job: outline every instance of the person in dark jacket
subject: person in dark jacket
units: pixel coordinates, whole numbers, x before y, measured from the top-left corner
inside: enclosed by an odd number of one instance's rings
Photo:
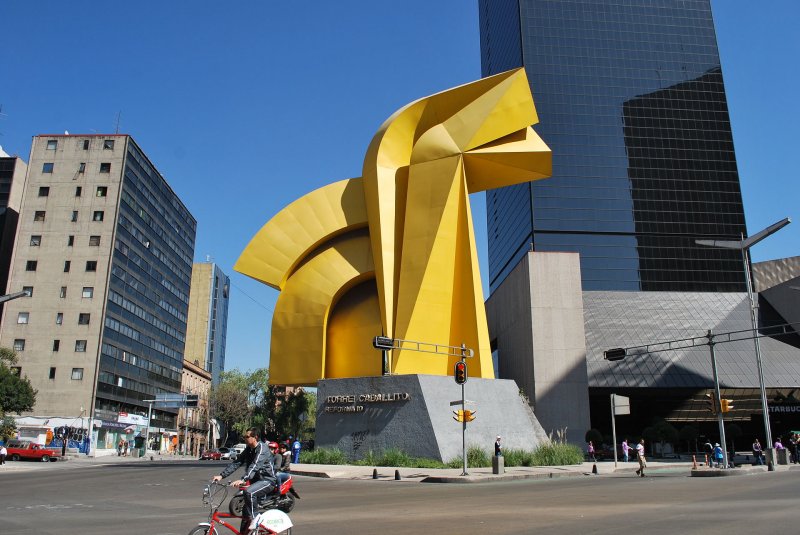
[[[245,473],[241,479],[231,482],[231,486],[240,486],[248,482],[251,484],[244,491],[244,506],[241,525],[239,532],[243,535],[250,533],[250,525],[257,512],[258,499],[273,491],[276,486],[276,479],[273,467],[272,456],[266,444],[259,441],[259,432],[257,428],[249,428],[245,434],[246,447],[231,464],[226,467],[219,475],[213,477],[212,481],[219,481],[229,476],[244,465]]]

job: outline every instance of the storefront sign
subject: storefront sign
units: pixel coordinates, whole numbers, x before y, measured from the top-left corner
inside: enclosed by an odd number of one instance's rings
[[[145,426],[149,423],[146,417],[141,415],[125,413],[126,412],[120,412],[118,416],[118,422],[125,424],[131,424]]]

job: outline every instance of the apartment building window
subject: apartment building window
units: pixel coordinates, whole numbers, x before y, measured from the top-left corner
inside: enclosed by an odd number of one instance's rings
[[[57,148],[58,141],[56,140],[48,140],[47,143],[47,147],[46,145],[47,150],[56,150]]]
[[[64,262],[64,272],[69,272],[70,270],[71,265],[71,261],[68,260]]]
[[[45,221],[46,212],[44,211],[35,211],[34,221],[37,222],[41,222]]]
[[[97,187],[96,196],[99,197],[106,197],[107,195],[107,189],[109,189],[105,186],[99,186]]]
[[[56,324],[59,325],[63,324],[63,313],[59,312],[56,315]]]
[[[60,289],[60,298],[66,298],[67,294],[67,288],[66,286],[62,286]]]
[[[106,150],[113,150],[115,141],[112,139],[106,139],[105,141],[104,139],[103,149]]]
[[[40,235],[31,235],[30,240],[30,246],[40,246],[41,244],[41,240],[42,236]]]
[[[38,191],[38,196],[41,197],[48,197],[49,195],[50,188],[48,187],[40,187]]]
[[[94,211],[93,216],[93,221],[98,222],[100,222],[104,220],[104,211]]]
[[[83,287],[82,293],[82,297],[85,298],[93,298],[93,287]]]
[[[86,267],[85,271],[90,272],[95,272],[97,268],[97,261],[87,261],[86,263]]]
[[[17,324],[28,324],[29,322],[29,312],[18,312]]]
[[[72,368],[71,379],[74,380],[82,380],[83,378],[84,368]]]
[[[75,352],[86,352],[87,342],[86,340],[76,340],[75,345]]]
[[[32,297],[34,287],[32,286],[23,286],[22,291],[26,292],[27,293],[26,297]]]
[[[78,164],[80,165],[79,166],[78,173],[81,174],[85,173],[86,165],[85,161]]]
[[[78,324],[81,325],[89,325],[90,321],[90,314],[88,313],[79,313]]]
[[[111,169],[111,165],[110,161],[105,163],[101,163],[100,166],[100,173],[110,173]]]
[[[37,271],[38,261],[34,260],[28,260],[26,263],[26,271]]]
[[[78,211],[76,210],[77,211],[72,211],[71,220],[73,222],[77,222],[78,220]]]
[[[50,162],[44,162],[42,168],[42,173],[51,174],[53,173],[54,167],[54,163]]]
[[[70,247],[74,246],[74,235],[69,235],[68,238],[68,244],[66,244]]]
[[[89,239],[89,246],[99,246],[101,241],[101,237],[98,235],[91,235]]]
[[[81,186],[77,186],[75,192],[75,197],[81,197],[82,192],[82,188]]]
[[[85,140],[83,140],[83,150],[89,150],[90,145],[90,141],[87,139]]]
[[[53,341],[52,351],[54,352],[58,352],[60,348],[60,340],[56,339]]]
[[[15,339],[14,342],[13,347],[14,351],[24,351],[25,347],[25,339]]]
[[[49,379],[54,380],[56,376],[56,368],[54,367],[50,367],[49,372]]]

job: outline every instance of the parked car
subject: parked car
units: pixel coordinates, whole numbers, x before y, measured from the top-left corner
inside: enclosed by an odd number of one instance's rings
[[[61,454],[60,450],[53,448],[48,448],[43,445],[34,443],[29,441],[10,440],[7,445],[7,454],[8,458],[14,461],[25,459],[43,461],[41,462],[55,461],[61,458]]]
[[[223,452],[218,449],[211,449],[203,452],[201,456],[200,455],[200,460],[220,460]]]
[[[234,460],[238,457],[238,452],[231,448],[223,447],[218,449],[221,453],[220,460]]]
[[[233,446],[232,449],[235,450],[237,455],[241,453],[246,449],[247,445],[243,443],[240,443]]]

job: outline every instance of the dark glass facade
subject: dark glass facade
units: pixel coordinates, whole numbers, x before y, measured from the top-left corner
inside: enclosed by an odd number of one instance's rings
[[[145,156],[129,137],[122,181],[121,193],[102,342],[97,392],[98,409],[113,412],[148,409],[144,399],[152,399],[155,394],[180,391],[196,225],[196,221]],[[175,428],[174,413],[156,411],[153,426]]]
[[[528,250],[580,252],[583,290],[674,291],[745,291],[744,276],[740,252],[697,246],[696,238],[739,239],[746,229],[724,86],[709,0],[480,0],[482,71],[485,76],[525,65],[541,123],[534,127],[553,151],[553,177],[540,181],[487,192],[490,285],[493,291]]]

